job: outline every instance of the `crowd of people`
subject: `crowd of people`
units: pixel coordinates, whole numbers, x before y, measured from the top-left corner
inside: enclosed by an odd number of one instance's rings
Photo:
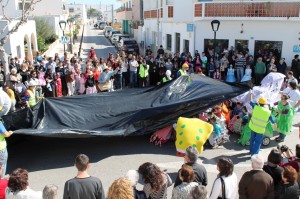
[[[41,56],[38,52],[34,61],[25,60],[22,64],[17,58],[12,58],[9,67],[9,76],[4,75],[1,67],[0,84],[0,116],[16,110],[16,107],[34,107],[40,98],[47,97],[58,97],[89,94],[100,92],[109,92],[127,87],[131,88],[153,86],[193,73],[197,75],[204,76],[228,82],[250,82],[259,85],[264,76],[272,72],[279,72],[287,76],[281,95],[281,100],[274,104],[275,108],[271,110],[265,107],[269,103],[262,97],[257,104],[251,103],[253,110],[251,118],[247,107],[238,101],[233,107],[227,102],[213,107],[207,111],[202,119],[212,124],[214,129],[212,136],[211,145],[215,148],[227,140],[223,131],[228,128],[232,132],[238,126],[243,140],[247,135],[250,142],[250,151],[253,170],[246,172],[239,183],[234,172],[234,163],[228,158],[220,158],[217,163],[219,173],[209,194],[206,188],[208,183],[205,165],[197,164],[198,154],[196,148],[190,146],[186,151],[184,158],[186,162],[179,171],[172,192],[172,198],[202,199],[208,198],[212,199],[223,198],[235,199],[238,195],[240,199],[265,198],[298,198],[299,192],[298,179],[300,152],[300,145],[296,145],[296,157],[291,157],[289,150],[273,149],[269,155],[267,165],[264,165],[264,159],[259,153],[261,142],[269,123],[277,123],[276,131],[280,134],[275,141],[282,142],[291,131],[294,112],[300,105],[300,94],[298,85],[300,73],[300,65],[299,56],[295,55],[289,72],[284,59],[279,57],[279,53],[258,51],[253,57],[247,49],[240,52],[232,49],[214,53],[210,48],[201,54],[196,51],[194,56],[185,51],[181,53],[166,53],[161,45],[155,56],[148,46],[144,56],[120,52],[116,54],[109,53],[108,58],[98,57],[94,48],[89,49],[88,59],[85,63],[74,53],[71,58],[66,52],[62,58],[57,53],[54,58]],[[173,184],[170,176],[153,163],[146,162],[136,170],[130,170],[122,177],[114,181],[110,187],[106,197],[112,199],[150,198],[154,199],[167,198],[167,189]],[[65,183],[63,198],[105,198],[105,193],[100,179],[89,175],[88,170],[90,166],[88,155],[80,154],[75,158],[75,165],[78,171],[77,176]],[[0,179],[0,198],[56,198],[57,186],[48,184],[42,192],[35,192],[28,187],[28,170],[19,168],[13,171],[8,179]],[[13,132],[6,130],[2,122],[0,122],[0,148],[1,170],[2,177],[6,175],[7,153],[5,138],[12,136]],[[143,190],[137,190],[136,185],[141,174],[144,183]],[[283,164],[281,158],[282,153],[286,153],[290,160],[288,164]]]
[[[63,190],[59,190],[57,186],[52,184],[46,185],[42,191],[35,191],[29,188],[29,174],[26,169],[18,168],[13,171],[8,178],[0,178],[0,198],[13,199],[58,199],[57,192],[63,191],[63,199],[80,199],[84,198],[95,199],[162,199],[170,198],[175,199],[217,199],[221,198],[232,199],[240,198],[241,199],[298,199],[300,194],[299,181],[300,144],[296,144],[296,149],[295,156],[291,156],[290,150],[283,147],[276,149],[272,149],[267,158],[267,164],[264,163],[264,156],[257,154],[251,156],[251,164],[252,170],[244,172],[239,182],[235,172],[233,161],[229,158],[223,157],[218,159],[216,164],[218,173],[213,183],[208,181],[206,166],[198,161],[199,157],[198,151],[195,147],[191,146],[186,149],[184,160],[185,162],[179,170],[173,187],[171,196],[168,196],[168,190],[173,184],[172,180],[168,174],[160,169],[157,165],[150,162],[146,162],[141,165],[135,170],[129,170],[121,177],[113,181],[106,195],[101,180],[97,177],[91,176],[88,171],[91,167],[90,161],[88,156],[84,154],[79,154],[75,159],[75,165],[77,172],[75,177],[66,181]],[[138,190],[137,185],[141,175],[143,188]],[[283,154],[288,158],[288,162],[284,163],[282,157]],[[207,190],[207,185],[211,183],[211,191]],[[0,171],[4,168],[0,164]]]
[[[200,54],[197,50],[192,57],[190,52],[183,51],[182,53],[167,53],[161,45],[155,56],[150,47],[147,48],[144,55],[127,54],[121,51],[115,55],[113,53],[109,53],[108,57],[99,57],[93,47],[89,50],[88,59],[84,64],[80,57],[75,53],[70,56],[66,52],[62,58],[56,53],[54,57],[49,57],[43,56],[38,52],[34,60],[26,60],[21,63],[18,57],[12,58],[9,65],[9,76],[4,75],[2,67],[0,69],[1,74],[0,78],[4,83],[4,89],[9,95],[12,102],[11,110],[14,111],[16,106],[33,106],[41,97],[57,97],[78,95],[112,91],[121,89],[127,87],[141,87],[154,86],[177,78],[184,75],[193,73],[197,75],[204,75],[218,80],[222,80],[228,82],[250,82],[259,85],[264,76],[271,72],[277,72],[287,75],[287,81],[296,81],[298,84],[300,73],[300,66],[299,55],[295,55],[291,65],[291,70],[289,70],[284,58],[280,58],[279,54],[272,51],[263,51],[259,50],[254,56],[250,55],[248,49],[237,51],[233,47],[229,50],[225,49],[221,52],[215,52],[210,49]]]

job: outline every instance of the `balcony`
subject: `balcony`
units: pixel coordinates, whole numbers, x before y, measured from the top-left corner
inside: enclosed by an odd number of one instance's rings
[[[300,19],[300,1],[272,2],[247,2],[214,2],[196,3],[194,7],[194,17],[210,18],[219,17],[240,18],[248,18],[252,17],[265,19],[266,18],[295,18]]]
[[[117,13],[120,12],[132,11],[132,8],[124,8],[122,7],[116,10]]]

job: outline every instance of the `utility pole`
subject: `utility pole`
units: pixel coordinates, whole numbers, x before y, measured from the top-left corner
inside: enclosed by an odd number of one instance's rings
[[[159,10],[159,0],[156,0],[157,6],[157,43],[156,52],[158,49],[160,44],[159,39],[160,41],[159,36],[159,23],[160,25],[159,18],[159,13],[160,15]]]
[[[111,12],[112,10],[112,25],[114,25],[114,5],[113,4],[111,5],[112,9]]]

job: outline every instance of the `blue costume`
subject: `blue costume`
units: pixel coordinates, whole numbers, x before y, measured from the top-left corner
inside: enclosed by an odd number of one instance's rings
[[[236,82],[236,79],[234,75],[234,69],[230,68],[229,68],[227,72],[226,82]]]

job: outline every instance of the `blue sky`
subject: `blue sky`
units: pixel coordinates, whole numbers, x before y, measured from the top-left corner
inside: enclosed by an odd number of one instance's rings
[[[77,3],[90,5],[90,4],[94,5],[95,4],[100,5],[100,1],[101,1],[102,6],[103,5],[110,4],[114,4],[115,9],[116,8],[120,7],[121,4],[115,0],[68,0],[67,2],[70,3],[75,3],[73,2]]]

